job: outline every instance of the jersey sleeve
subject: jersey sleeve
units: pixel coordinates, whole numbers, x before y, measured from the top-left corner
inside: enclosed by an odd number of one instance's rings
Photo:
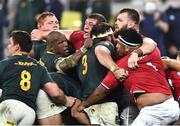
[[[75,50],[76,50],[80,49],[83,45],[84,43],[84,39],[83,35],[84,37],[84,32],[79,30],[78,31],[74,31],[70,36],[70,39],[69,39],[73,46]]]
[[[109,90],[111,90],[118,86],[119,82],[118,81],[114,76],[112,72],[108,72],[108,73],[104,79],[101,83],[102,86]]]

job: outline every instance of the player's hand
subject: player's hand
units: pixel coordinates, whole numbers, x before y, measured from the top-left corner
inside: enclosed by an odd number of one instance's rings
[[[79,105],[77,110],[80,112],[84,110],[86,108],[83,106],[83,102],[82,101],[80,105]]]
[[[33,29],[31,33],[31,39],[34,40],[41,40],[47,37],[47,35],[52,31],[44,31],[37,29]]]
[[[138,67],[138,63],[137,63],[139,59],[138,54],[134,52],[132,52],[130,57],[128,59],[128,67],[132,69],[136,69]]]
[[[85,124],[90,124],[90,121],[88,117],[83,110],[85,109],[81,108],[82,106],[81,107],[82,103],[79,99],[76,99],[75,103],[74,104],[71,109],[71,113],[72,117],[76,118],[80,123]]]
[[[117,79],[121,82],[125,80],[128,76],[128,71],[122,68],[120,68],[115,71],[113,73],[116,78]]]
[[[68,107],[72,107],[75,102],[76,98],[75,98],[71,96],[65,96],[67,101],[66,102],[65,106]]]
[[[82,102],[80,101],[82,100],[76,99],[71,109],[71,115],[73,116],[78,114],[83,110],[79,109],[79,105],[80,106]]]
[[[84,43],[83,47],[86,48],[86,49],[91,47],[93,43],[93,42],[92,38],[87,38]]]

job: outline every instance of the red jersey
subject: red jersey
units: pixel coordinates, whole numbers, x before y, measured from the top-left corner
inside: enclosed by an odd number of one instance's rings
[[[164,73],[166,74],[166,78],[167,78],[171,86],[173,86],[175,95],[175,99],[178,100],[179,100],[180,96],[180,72],[179,72],[172,70],[168,70]]]
[[[138,62],[139,67],[135,70],[128,68],[128,62],[127,62],[130,55],[130,54],[118,60],[117,63],[118,66],[127,70],[128,72],[128,77],[124,81],[123,83],[127,90],[132,94],[138,92],[145,92],[149,93],[154,92],[166,94],[172,94],[172,93],[168,85],[165,75],[162,61],[160,57],[160,53],[158,49],[155,49],[151,54],[141,57],[141,58]],[[116,87],[119,83],[114,76],[112,72],[109,72],[101,84],[102,85],[108,89],[111,89]]]
[[[78,30],[80,31],[74,31],[70,36],[70,40],[75,50],[79,50],[83,45],[85,40],[84,37],[84,31],[82,31]]]

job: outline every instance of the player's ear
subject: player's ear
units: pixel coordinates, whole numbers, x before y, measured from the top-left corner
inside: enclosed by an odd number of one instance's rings
[[[15,46],[15,50],[18,51],[20,48],[19,44],[16,44]]]
[[[135,23],[131,21],[129,21],[128,24],[128,28],[134,28],[135,27]]]

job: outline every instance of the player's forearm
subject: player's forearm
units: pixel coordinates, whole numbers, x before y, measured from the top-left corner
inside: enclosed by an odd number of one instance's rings
[[[165,69],[172,69],[180,72],[180,61],[179,61],[175,59],[162,59],[163,63],[165,67]]]
[[[143,53],[143,55],[145,55],[151,53],[157,46],[156,42],[151,39],[146,37],[146,38],[143,39],[143,43],[141,47],[138,48],[141,49]]]
[[[61,32],[62,33],[66,36],[67,40],[71,40],[70,39],[71,34],[75,31],[73,30],[55,30]]]
[[[75,53],[65,58],[60,58],[56,60],[56,69],[59,71],[63,71],[64,73],[67,69],[72,68],[76,66],[80,59],[84,54],[87,50],[88,49],[82,48]]]
[[[82,48],[70,56],[69,57],[70,60],[75,62],[77,64],[75,64],[76,66],[82,56],[87,52],[87,49],[83,47]],[[72,66],[73,67],[75,66],[70,65],[70,68]]]
[[[62,105],[66,106],[67,100],[67,99],[64,93],[61,92],[60,95],[52,97],[52,101],[58,105]]]
[[[107,88],[106,90],[103,86],[99,85],[89,97],[84,101],[83,102],[83,106],[86,108],[90,106],[99,102],[106,97],[109,92],[108,93]]]
[[[43,90],[45,90],[46,93],[47,91],[47,93],[51,98],[54,103],[62,105],[66,105],[67,100],[65,95],[63,91],[60,89],[56,83],[48,82],[50,83],[46,83]]]

